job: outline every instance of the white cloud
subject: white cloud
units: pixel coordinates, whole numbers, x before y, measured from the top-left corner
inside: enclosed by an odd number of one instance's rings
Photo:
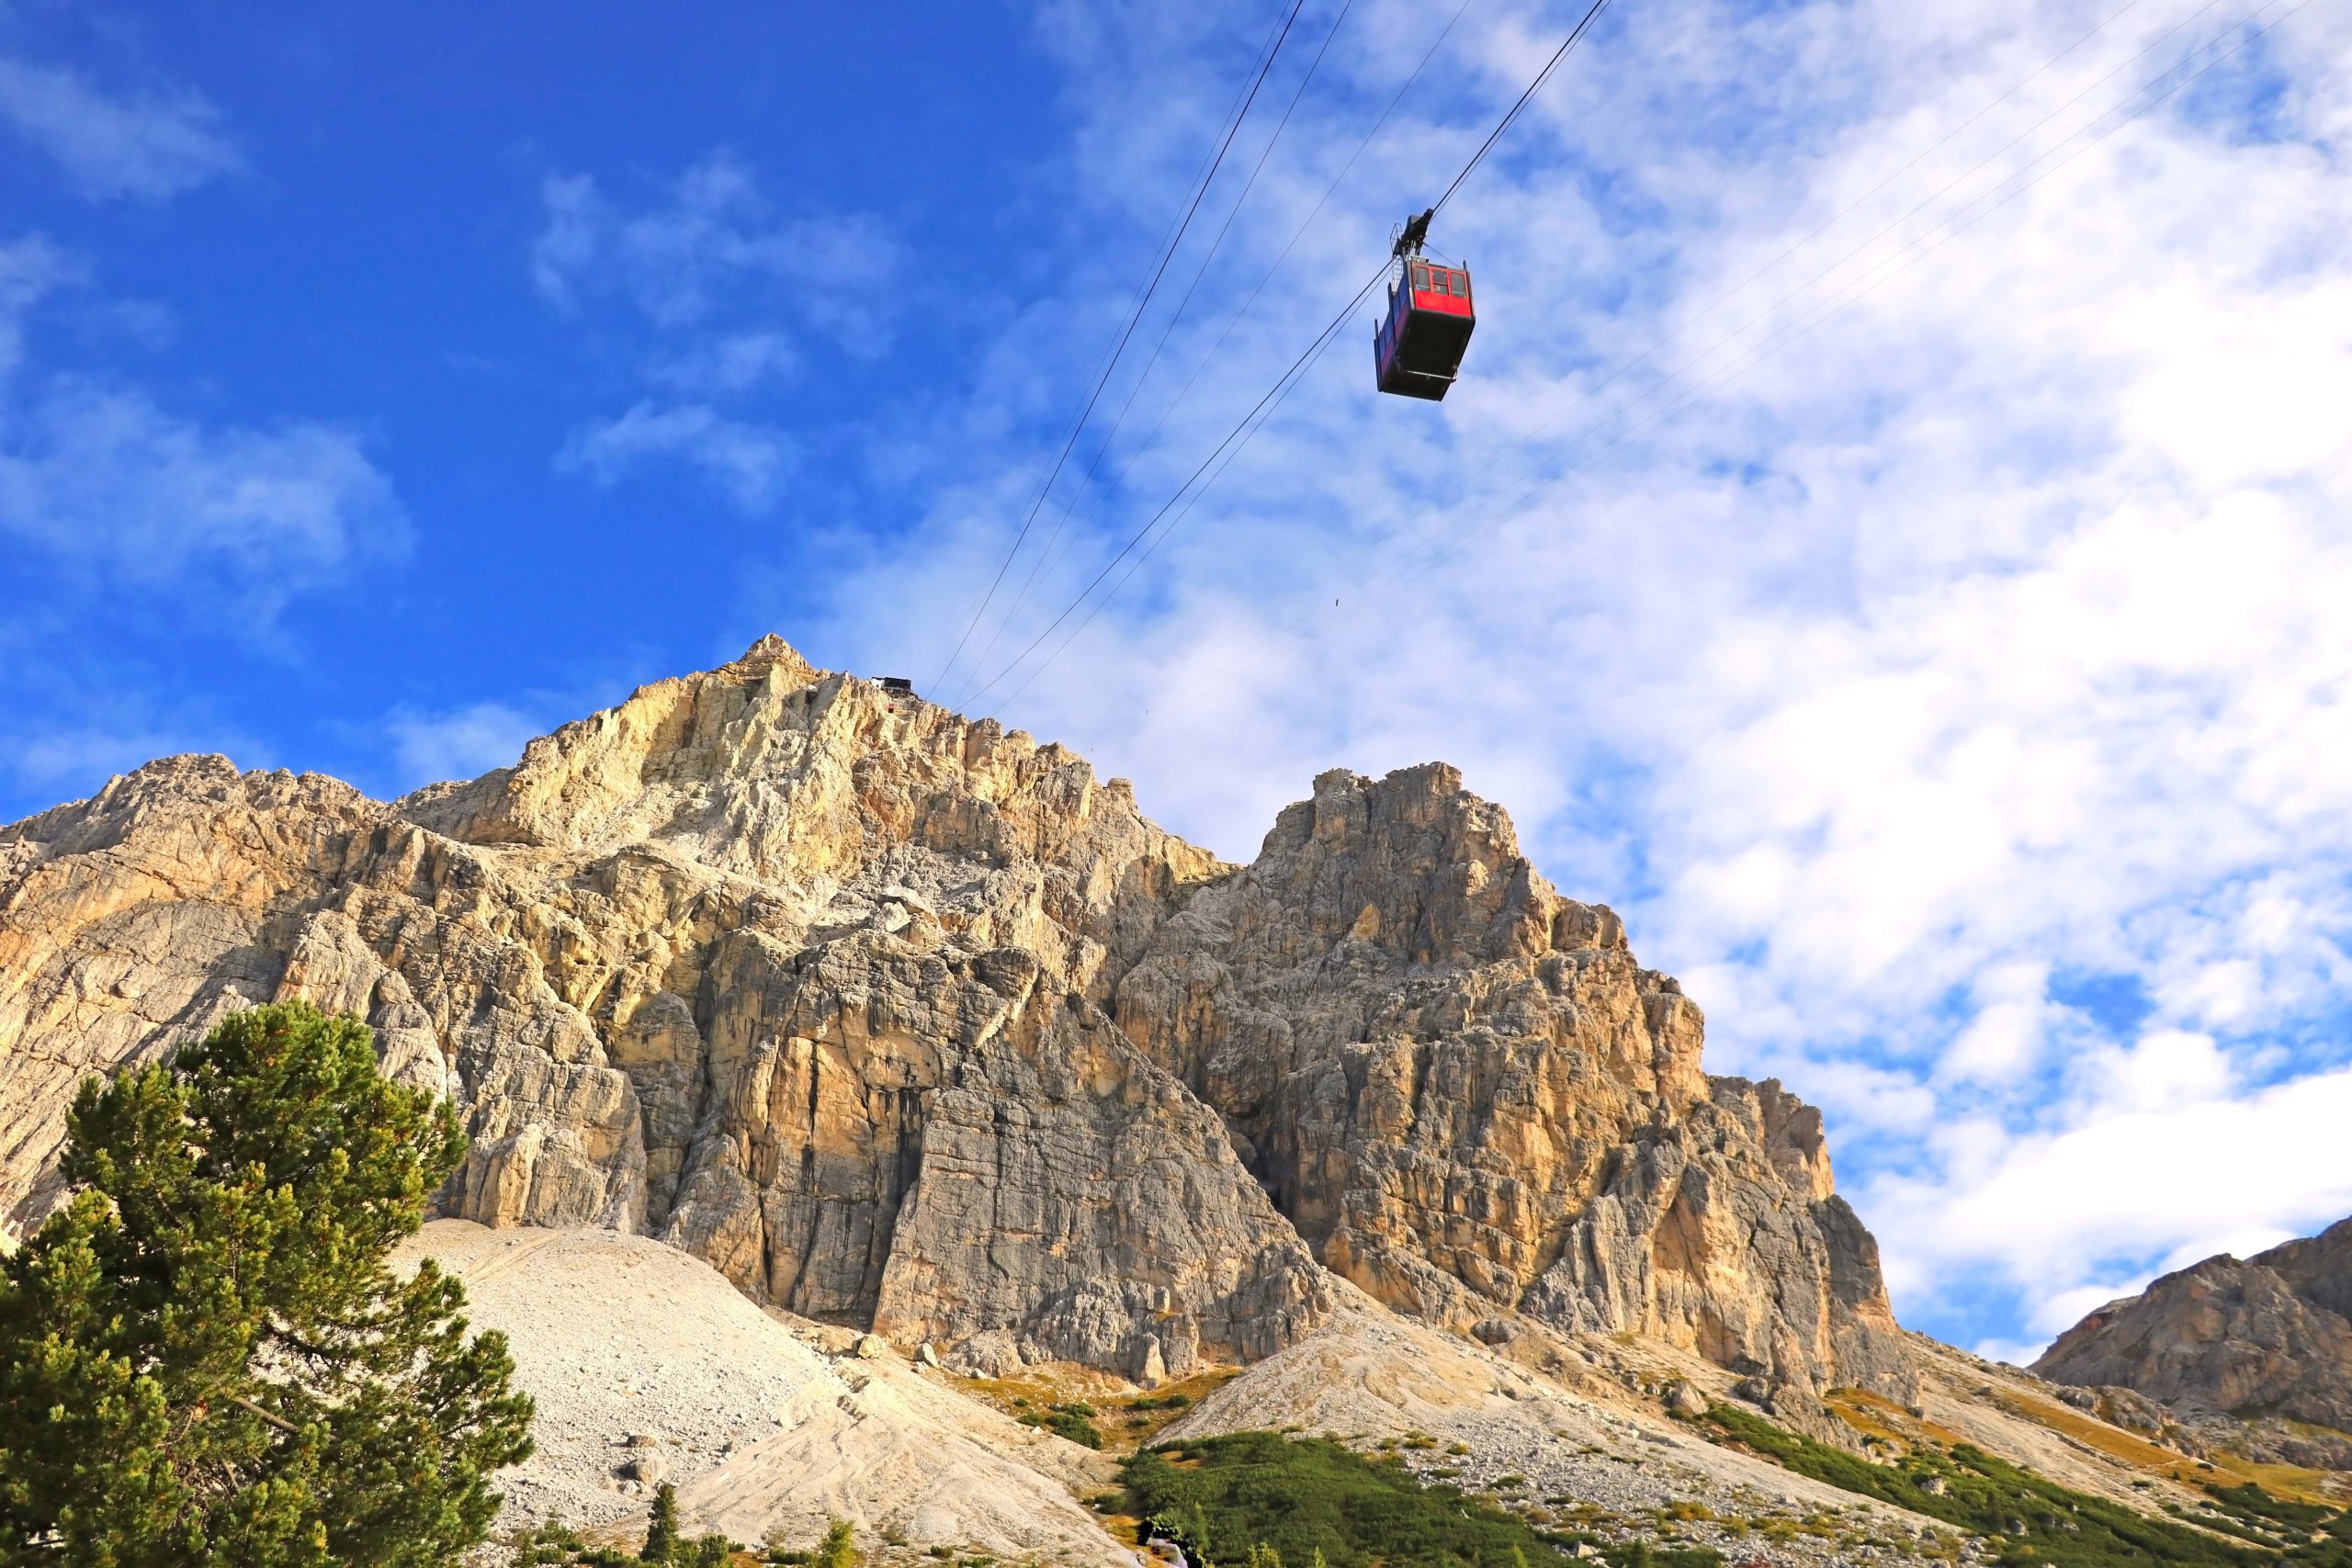
[[[71,70],[0,57],[0,118],[56,162],[86,197],[96,199],[159,200],[240,167],[241,158],[212,105],[197,94],[176,90],[111,96]]]
[[[407,525],[390,485],[352,433],[315,423],[293,422],[269,427],[209,425],[164,411],[142,391],[61,377],[51,381],[0,425],[0,531],[26,540],[68,568],[115,583],[196,599],[208,591],[233,593],[238,612],[266,617],[289,594],[336,577],[359,559],[397,552],[404,545]]]
[[[605,486],[656,458],[679,461],[739,511],[755,514],[774,508],[798,460],[799,444],[778,421],[808,405],[780,403],[804,363],[801,337],[812,332],[829,336],[828,355],[876,355],[888,345],[891,313],[887,307],[903,266],[902,247],[878,222],[859,216],[785,218],[764,194],[746,163],[722,149],[689,165],[659,200],[624,211],[586,175],[551,175],[541,184],[543,224],[529,258],[533,285],[547,305],[588,327],[641,342],[641,377],[652,396],[573,431],[557,457],[557,468]],[[749,412],[764,399],[779,412],[763,418]],[[617,321],[591,313],[617,300]]]
[[[2090,1046],[2075,1067],[2084,1093],[2106,1113],[2164,1112],[2227,1100],[2236,1088],[2230,1061],[2211,1035],[2177,1030],[2158,1030],[2128,1047],[2103,1043]]]
[[[0,388],[4,386],[23,360],[22,321],[26,314],[46,296],[82,281],[86,272],[81,261],[36,233],[12,242],[0,243]]]
[[[903,248],[876,220],[858,214],[785,218],[763,191],[748,164],[722,149],[689,165],[657,203],[626,212],[610,201],[589,175],[551,175],[541,183],[543,226],[533,245],[530,273],[541,297],[560,310],[577,310],[590,299],[609,295],[622,297],[657,328],[672,331],[697,328],[721,316],[791,308],[791,315],[831,328],[853,346],[867,344],[884,326],[878,302],[899,279]]]
[[[2017,1137],[1962,1170],[1871,1184],[1860,1195],[1883,1240],[1908,1256],[1917,1288],[1991,1266],[2006,1271],[2026,1305],[2025,1322],[2045,1336],[2064,1328],[2089,1306],[2145,1280],[2109,1281],[2117,1262],[2153,1257],[2170,1269],[2226,1250],[2245,1254],[2352,1213],[2352,1176],[2341,1156],[2341,1130],[2352,1115],[2352,1072],[2338,1069],[2241,1095],[2183,1099],[2155,1111],[2102,1105],[2065,1131]]]
[[[2330,1120],[2346,1112],[2352,868],[2352,171],[2327,151],[2352,121],[2352,17],[2304,6],[2247,55],[2277,82],[2234,82],[2188,117],[2141,90],[2193,47],[2208,61],[2245,36],[2186,0],[2102,17],[2096,6],[1832,5],[1610,16],[1443,217],[1439,243],[1473,262],[1482,316],[1462,385],[1437,407],[1374,398],[1354,327],[1114,602],[1032,685],[1015,671],[976,705],[1085,749],[1172,826],[1239,855],[1322,766],[1376,769],[1446,755],[1511,810],[1569,892],[1621,903],[1645,959],[1694,976],[1718,1070],[1773,1069],[1823,1101],[1905,1311],[1948,1310],[1972,1342],[2049,1332],[2049,1314],[2165,1258],[2352,1213]],[[1548,46],[1532,18],[1473,16],[1183,405],[1122,488],[1086,501],[1029,602],[1008,610],[996,663],[1026,646],[1276,376],[1380,254],[1397,209],[1451,171]],[[1011,535],[1100,341],[1033,324],[1114,321],[1133,279],[1090,273],[1018,319],[948,443],[1003,459],[943,479],[926,538],[863,565],[819,638],[864,668],[942,663]],[[1104,226],[1156,237],[1225,100],[1205,39],[1234,20],[1218,6],[1195,14],[1055,10],[1046,36],[1075,62],[1070,195]],[[1250,280],[1285,243],[1442,17],[1378,5],[1331,57],[1347,87],[1310,96],[1235,230],[1228,276]],[[1171,337],[1167,377],[1138,405],[1150,419],[1224,324],[1206,308]],[[2067,997],[2079,975],[2120,976],[2146,998],[2147,1017],[2118,1020]],[[2015,1292],[2014,1312],[1976,1301],[1988,1279]],[[1014,440],[994,420],[1045,409]]]
[[[445,712],[427,712],[407,707],[395,709],[384,721],[403,788],[446,780],[472,778],[492,769],[515,763],[526,743],[547,728],[510,706],[498,702],[480,702]]]
[[[619,416],[590,424],[572,434],[556,460],[559,470],[583,474],[601,486],[610,486],[646,462],[665,458],[682,461],[739,510],[751,514],[770,511],[780,498],[797,458],[791,438],[773,427],[728,419],[705,403],[662,405],[641,400]]]
[[[603,204],[592,177],[576,175],[550,175],[541,183],[542,228],[533,243],[529,268],[535,288],[547,303],[567,313],[578,310],[580,300],[572,281],[585,275],[596,261],[600,230],[605,223]]]
[[[689,395],[719,396],[741,393],[771,379],[782,379],[797,367],[800,358],[788,337],[780,332],[763,330],[725,334],[694,343],[682,352],[666,355],[649,368],[649,378],[670,390]]]

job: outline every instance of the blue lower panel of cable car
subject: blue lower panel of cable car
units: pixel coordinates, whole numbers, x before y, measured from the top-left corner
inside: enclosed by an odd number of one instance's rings
[[[1416,258],[1408,263],[1398,286],[1392,288],[1389,312],[1375,335],[1375,359],[1378,389],[1383,392],[1432,400],[1442,400],[1453,382],[1475,325],[1466,269],[1432,265]]]

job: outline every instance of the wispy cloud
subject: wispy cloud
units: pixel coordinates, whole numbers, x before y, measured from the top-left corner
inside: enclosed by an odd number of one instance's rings
[[[841,332],[872,333],[885,324],[872,304],[888,291],[905,262],[901,245],[876,220],[857,214],[786,217],[765,193],[749,164],[724,149],[690,164],[658,200],[624,210],[587,175],[553,175],[541,184],[543,225],[531,252],[531,276],[543,299],[560,310],[576,310],[596,297],[623,298],[659,328],[684,330],[723,316],[771,310],[788,299],[795,314]]]
[[[406,539],[406,521],[390,484],[351,431],[299,420],[267,427],[209,424],[165,411],[142,390],[58,376],[22,400],[18,411],[0,422],[0,530],[30,545],[79,577],[177,597],[210,592],[227,595],[242,612],[266,620],[288,596],[338,577],[358,560],[399,552]]]
[[[210,423],[169,411],[145,388],[29,364],[24,344],[24,322],[49,296],[88,280],[84,260],[35,234],[0,244],[0,536],[11,537],[76,581],[187,599],[208,592],[230,596],[255,623],[266,623],[289,596],[337,577],[356,561],[396,555],[405,545],[408,525],[390,482],[349,430],[311,420],[267,426]]]
[[[557,457],[559,471],[583,474],[601,486],[609,486],[647,461],[664,458],[681,461],[741,511],[754,513],[769,511],[780,498],[797,458],[792,439],[774,427],[729,419],[703,402],[661,405],[641,401],[620,415],[591,424],[573,434]]]
[[[216,692],[199,688],[164,696],[153,676],[90,630],[90,623],[53,593],[18,593],[0,625],[0,721],[10,739],[0,750],[0,819],[96,792],[108,776],[127,773],[157,757],[187,752],[228,753],[244,767],[269,766],[277,760],[270,746],[215,707]]]
[[[76,71],[0,57],[0,120],[54,161],[84,194],[93,199],[161,200],[241,166],[241,156],[214,107],[199,95],[184,89],[150,90],[127,94],[108,93]]]
[[[798,367],[801,356],[786,334],[772,329],[722,334],[696,341],[679,351],[656,360],[648,369],[648,378],[662,387],[682,394],[726,396],[743,392],[769,381],[784,379]]]
[[[159,726],[126,728],[107,728],[86,726],[34,729],[18,735],[9,764],[13,782],[20,789],[46,789],[63,783],[79,783],[130,772],[153,759],[218,744],[211,737]]]
[[[84,281],[87,270],[80,259],[37,234],[0,244],[0,387],[4,385],[23,360],[23,319],[47,295]]]
[[[760,412],[763,395],[791,393],[805,367],[812,337],[830,356],[874,357],[887,349],[892,318],[885,306],[905,266],[904,248],[887,229],[865,217],[787,215],[766,195],[748,164],[723,149],[696,161],[652,199],[630,208],[616,202],[587,174],[550,175],[541,186],[542,225],[531,250],[529,276],[544,304],[587,328],[638,345],[634,354],[647,395],[630,408],[575,430],[557,457],[558,468],[607,486],[650,461],[679,460],[735,509],[756,514],[773,508],[799,450],[779,414]]]
[[[479,702],[447,711],[430,712],[410,707],[395,709],[384,723],[402,788],[452,779],[467,779],[517,761],[526,743],[548,728],[503,702]]]

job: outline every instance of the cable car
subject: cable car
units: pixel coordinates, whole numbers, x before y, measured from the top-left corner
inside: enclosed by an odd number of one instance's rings
[[[1379,391],[1432,400],[1442,400],[1454,380],[1476,322],[1467,268],[1430,263],[1421,252],[1433,210],[1418,215],[1406,223],[1394,243],[1393,254],[1398,265],[1389,286],[1389,307],[1374,338],[1377,385]]]

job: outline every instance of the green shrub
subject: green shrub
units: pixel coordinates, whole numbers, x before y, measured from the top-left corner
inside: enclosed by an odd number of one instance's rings
[[[1421,1484],[1397,1464],[1375,1461],[1328,1439],[1253,1432],[1156,1447],[1124,1462],[1129,1512],[1147,1518],[1214,1563],[1241,1568],[1254,1545],[1291,1563],[1311,1562],[1317,1552],[1333,1568],[1563,1568],[1561,1552],[1520,1518],[1450,1486]]]
[[[828,1531],[810,1559],[810,1568],[857,1568],[859,1557],[854,1541],[854,1529],[848,1521],[836,1518],[830,1521]]]
[[[1614,1568],[1721,1568],[1724,1559],[1712,1548],[1697,1547],[1677,1548],[1653,1546],[1644,1541],[1602,1547],[1603,1559]]]
[[[1192,1402],[1191,1396],[1179,1392],[1165,1394],[1143,1396],[1129,1400],[1125,1407],[1130,1411],[1177,1410],[1187,1407]]]
[[[1092,1406],[1080,1403],[1057,1404],[1046,1412],[1032,1411],[1018,1417],[1022,1424],[1043,1429],[1090,1449],[1099,1450],[1102,1445],[1102,1435],[1091,1419],[1096,1413]]]
[[[1717,1432],[1813,1479],[1902,1506],[1981,1535],[2003,1537],[1994,1561],[2006,1568],[2032,1562],[2064,1568],[2110,1568],[2152,1562],[2209,1565],[2212,1568],[2256,1568],[2273,1558],[2185,1524],[2146,1517],[2120,1505],[2064,1487],[1962,1443],[1944,1452],[1919,1447],[1898,1467],[1879,1465],[1787,1431],[1732,1405],[1716,1404],[1704,1418]],[[1930,1492],[1923,1483],[1940,1476],[1945,1490]]]

